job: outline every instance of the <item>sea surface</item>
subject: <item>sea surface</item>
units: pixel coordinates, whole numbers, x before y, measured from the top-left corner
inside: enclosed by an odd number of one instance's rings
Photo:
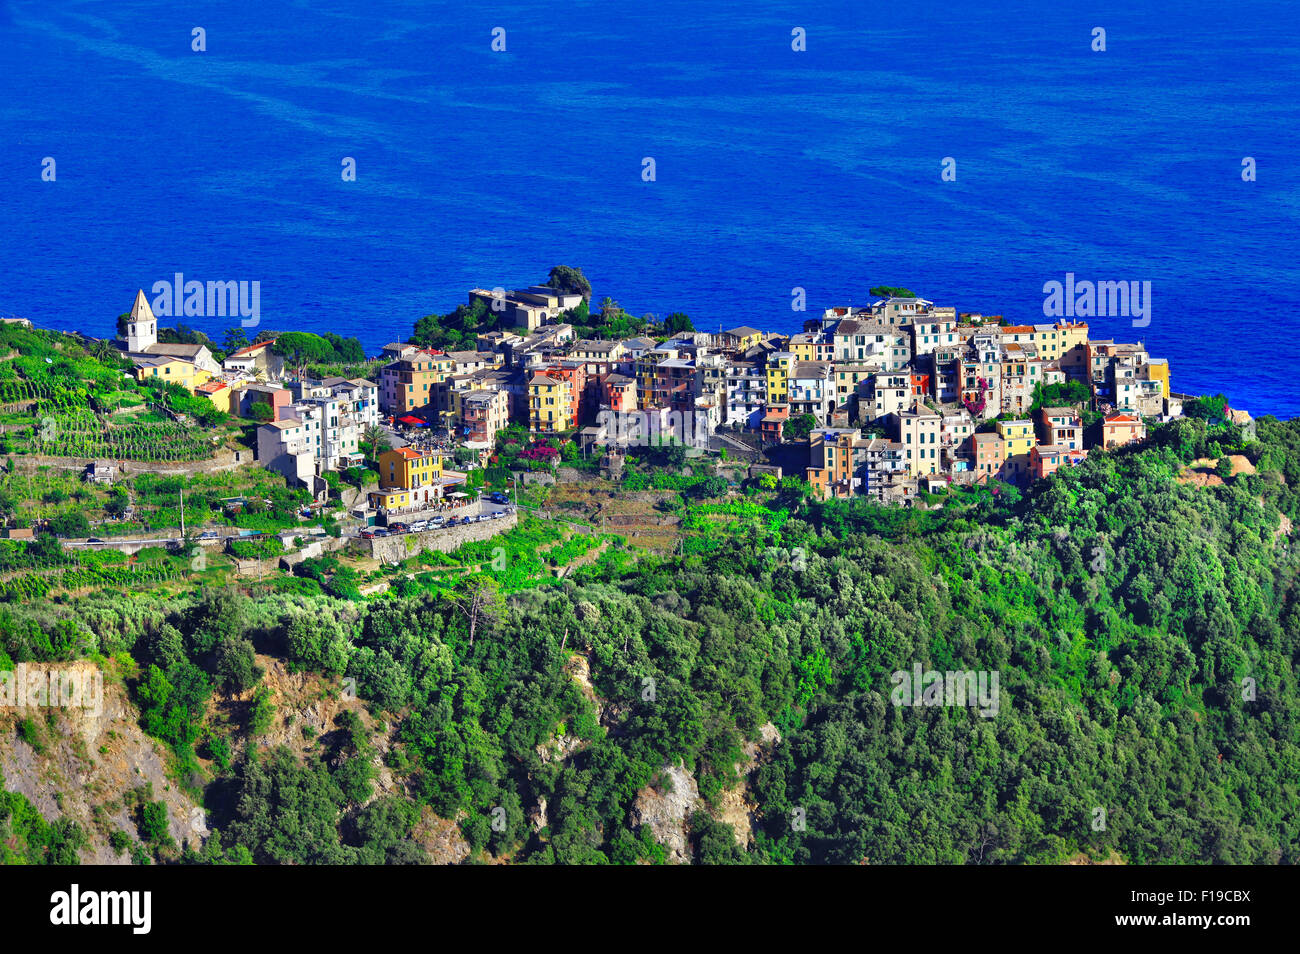
[[[137,291],[180,272],[193,279],[261,282],[261,327],[358,335],[370,351],[407,336],[420,315],[451,310],[472,286],[518,287],[543,280],[554,263],[583,266],[595,289],[637,314],[686,311],[702,329],[743,324],[789,332],[826,306],[867,303],[872,284],[903,285],[937,302],[1026,322],[1043,321],[1043,283],[1064,278],[1152,282],[1151,323],[1093,318],[1094,336],[1139,341],[1170,360],[1175,391],[1227,393],[1233,406],[1289,418],[1300,413],[1300,6],[1297,2],[978,3],[576,2],[572,3],[234,2],[0,0],[0,311],[53,327],[108,334]],[[185,319],[219,339],[229,319]],[[792,288],[805,289],[808,312],[792,311]],[[356,160],[356,182],[342,181],[343,157]],[[43,158],[55,158],[56,181],[41,181]],[[1242,181],[1243,157],[1255,159],[1257,181]],[[956,160],[956,181],[941,180],[944,157]],[[806,51],[791,50],[793,29],[806,30]],[[1106,51],[1092,51],[1094,27],[1106,30]],[[193,28],[205,30],[206,51],[191,50]],[[505,29],[505,52],[491,49],[495,27]],[[643,180],[644,158],[655,159],[655,181]]]

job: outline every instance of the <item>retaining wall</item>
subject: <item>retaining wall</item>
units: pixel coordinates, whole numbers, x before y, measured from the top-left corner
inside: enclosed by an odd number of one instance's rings
[[[361,548],[373,558],[385,563],[395,563],[425,550],[451,552],[466,543],[488,539],[516,526],[518,521],[517,510],[502,518],[442,529],[357,541]]]

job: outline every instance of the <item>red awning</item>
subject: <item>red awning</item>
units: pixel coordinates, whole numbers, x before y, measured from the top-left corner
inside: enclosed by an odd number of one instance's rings
[[[397,419],[401,422],[408,425],[424,425],[426,422],[419,418],[412,415],[407,415]]]

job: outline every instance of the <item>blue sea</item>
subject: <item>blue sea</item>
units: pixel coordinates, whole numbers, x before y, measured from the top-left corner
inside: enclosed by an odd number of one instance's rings
[[[289,3],[0,1],[0,310],[53,327],[108,334],[139,288],[173,277],[261,282],[261,326],[358,335],[370,351],[407,335],[420,315],[451,310],[473,286],[520,286],[542,281],[555,263],[583,266],[595,289],[637,314],[686,311],[702,329],[743,324],[789,332],[826,306],[866,303],[871,285],[903,285],[940,303],[1026,322],[1042,321],[1043,283],[1064,278],[1152,282],[1151,322],[1095,318],[1093,336],[1142,341],[1171,362],[1175,390],[1226,393],[1234,406],[1290,418],[1300,413],[1300,3],[1278,2],[1020,3],[577,2],[484,4],[323,0]],[[219,339],[229,319],[189,321]],[[806,289],[808,313],[791,310],[794,287]],[[1242,181],[1242,158],[1255,159],[1257,181]],[[44,157],[56,159],[56,181],[41,181]],[[343,157],[356,160],[356,182],[342,181]],[[956,160],[956,181],[941,180],[943,158]],[[193,28],[205,30],[206,51],[191,51]],[[793,29],[806,30],[806,51],[791,50]],[[1092,51],[1094,27],[1106,30],[1106,51]],[[505,29],[505,52],[491,49],[496,27]],[[644,158],[655,159],[655,181],[642,180]]]

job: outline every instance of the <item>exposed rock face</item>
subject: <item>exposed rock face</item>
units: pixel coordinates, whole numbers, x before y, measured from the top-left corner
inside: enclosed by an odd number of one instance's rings
[[[413,832],[413,839],[426,850],[433,864],[447,865],[460,863],[470,855],[470,847],[463,837],[456,821],[445,819],[435,815],[429,807],[425,806],[422,811],[422,815]]]
[[[120,684],[103,680],[101,701],[95,706],[0,708],[0,765],[5,789],[23,794],[48,822],[65,816],[77,822],[90,837],[90,844],[80,852],[83,864],[128,864],[129,856],[115,854],[107,845],[111,831],[120,829],[137,839],[136,823],[122,803],[123,794],[151,783],[153,800],[166,803],[171,835],[179,846],[188,840],[197,848],[208,833],[200,807],[172,784],[167,775],[167,754],[162,745],[146,735],[138,724],[138,716]],[[83,661],[61,663],[24,663],[28,672],[74,671],[85,681],[100,675],[94,663]],[[16,726],[23,719],[31,719],[40,732],[39,752],[17,735]]]
[[[691,850],[687,835],[687,822],[700,799],[696,781],[683,765],[665,766],[664,773],[671,782],[670,790],[659,790],[653,787],[647,787],[638,793],[630,813],[632,825],[648,825],[657,841],[667,849],[668,861],[676,863],[688,863],[691,859]]]
[[[405,793],[404,787],[383,760],[391,747],[395,722],[381,728],[365,707],[364,700],[354,696],[349,698],[338,692],[331,682],[318,674],[289,671],[283,660],[258,654],[257,661],[265,673],[262,683],[269,689],[276,709],[271,725],[255,741],[258,748],[267,749],[285,745],[302,761],[317,753],[319,741],[337,728],[336,720],[345,711],[353,711],[371,732],[370,741],[374,749],[373,760],[376,770],[374,797]],[[242,704],[251,700],[254,689],[234,698]]]
[[[539,743],[534,749],[543,763],[564,761],[577,751],[586,747],[587,743],[575,736],[567,734],[555,738],[548,742]]]
[[[746,757],[745,761],[735,766],[741,778],[740,784],[734,789],[724,791],[718,796],[715,818],[732,826],[738,847],[746,848],[752,840],[752,830],[754,818],[754,809],[747,801],[748,787],[748,777],[781,739],[780,733],[770,721],[759,728],[759,742],[746,742],[742,747]]]
[[[533,828],[538,831],[545,827],[549,824],[548,811],[548,802],[545,797],[539,796],[536,807],[529,812],[529,820]]]
[[[592,705],[597,721],[600,721],[604,707],[604,702],[597,694],[591,680],[589,659],[581,653],[575,653],[565,664],[564,669],[578,685],[583,694]]]

